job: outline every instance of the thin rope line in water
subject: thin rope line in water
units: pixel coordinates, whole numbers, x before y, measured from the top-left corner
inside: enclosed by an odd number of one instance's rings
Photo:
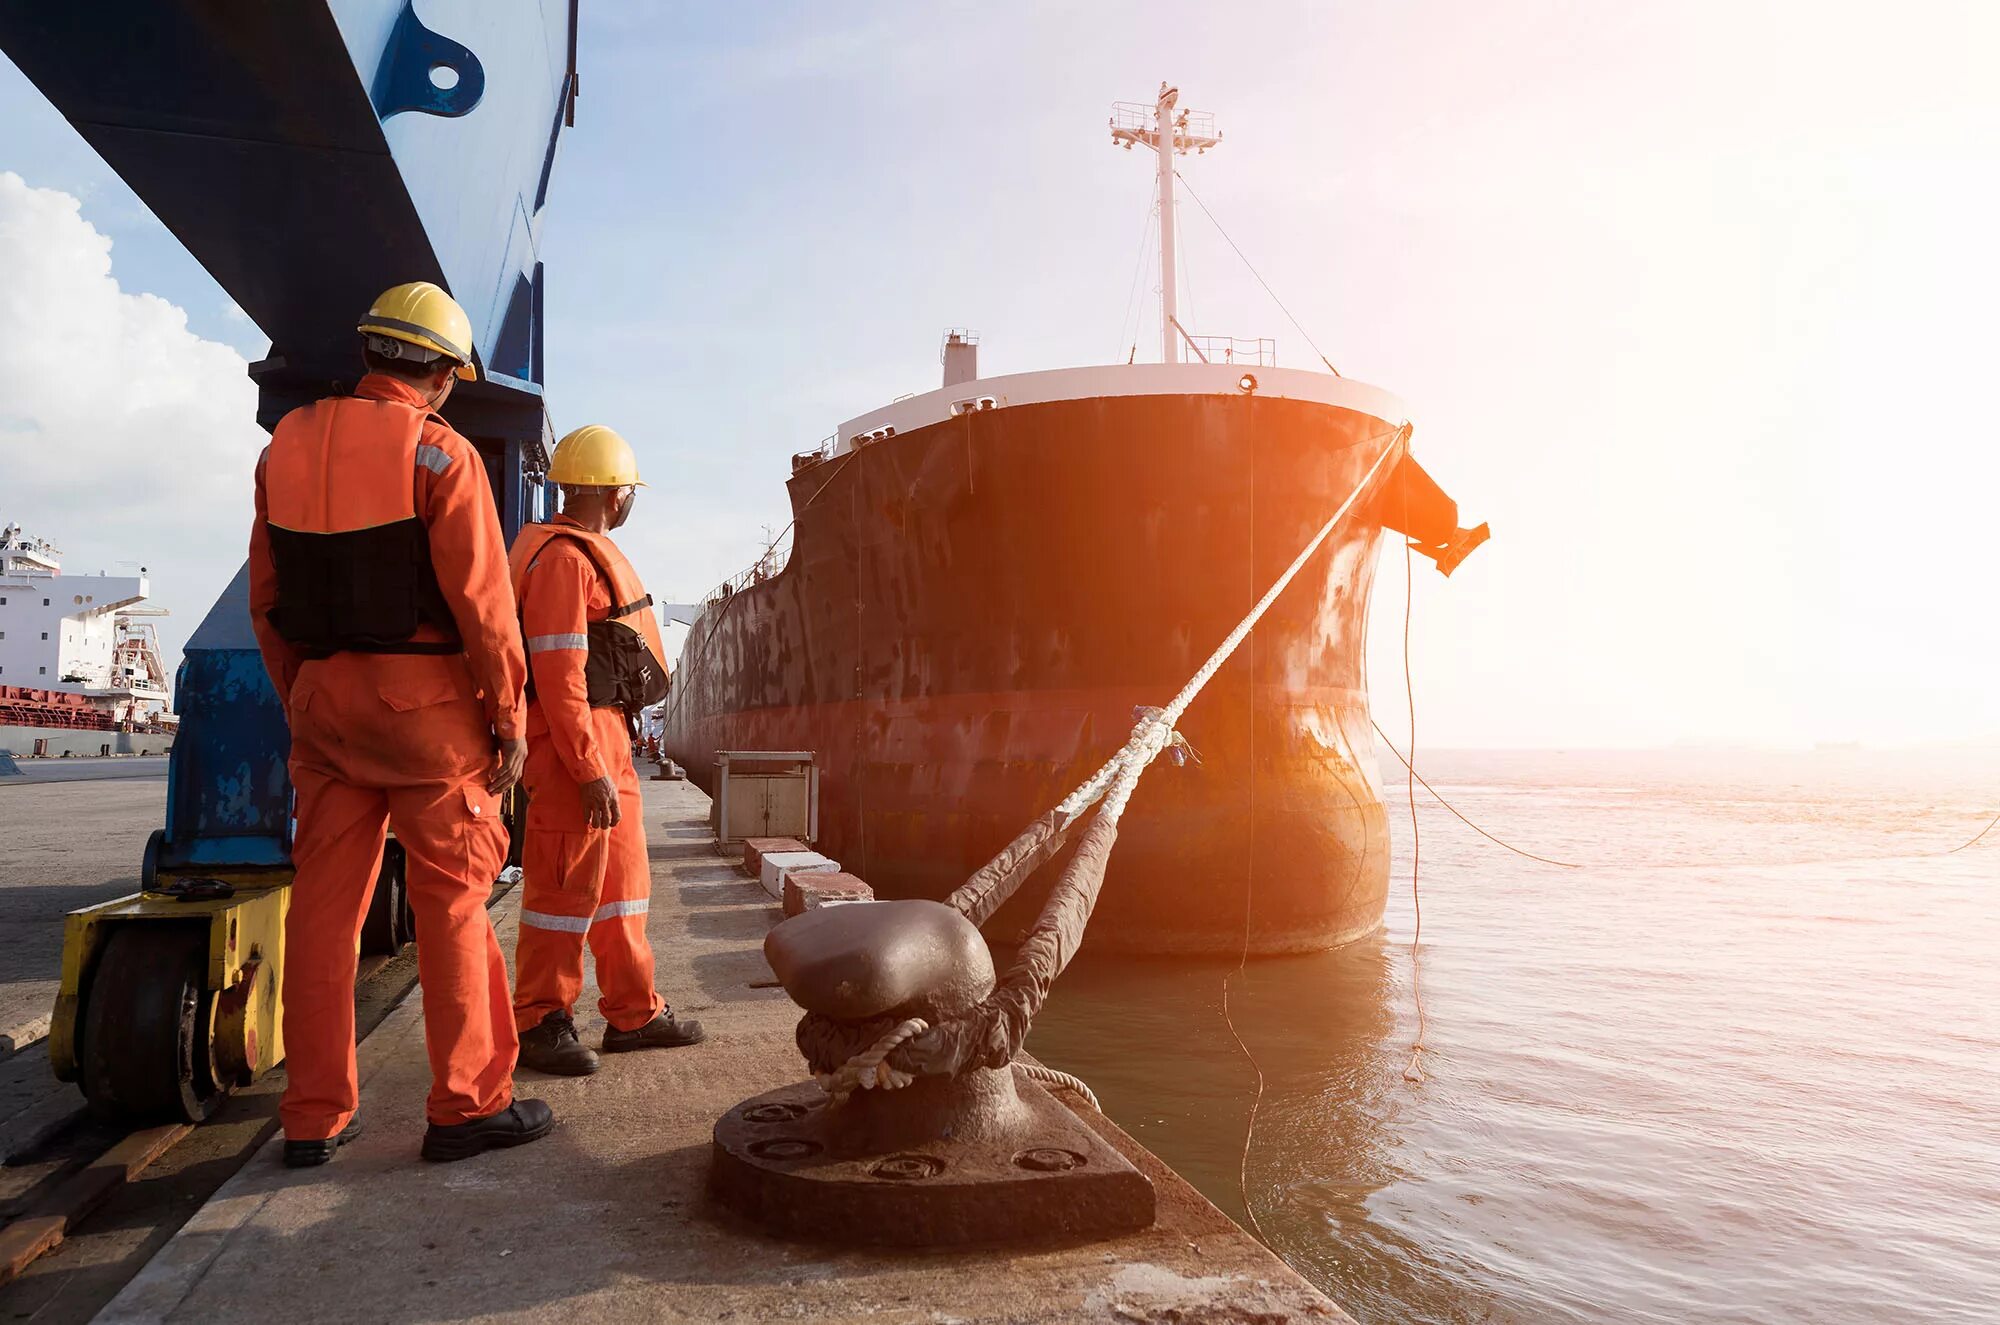
[[[2000,813],[1996,813],[1993,819],[1973,837],[1964,843],[1941,854],[1954,854],[1972,847],[1989,834],[1996,826],[2000,826]]]
[[[1271,1244],[1263,1229],[1248,1188],[1247,1173],[1257,1119],[1266,1089],[1266,1079],[1260,1064],[1234,1023],[1230,1007],[1231,983],[1246,972],[1253,911],[1254,861],[1246,857],[1244,875],[1244,897],[1242,939],[1238,968],[1224,977],[1222,988],[1222,1010],[1226,1024],[1240,1051],[1255,1073],[1256,1087],[1249,1113],[1239,1163],[1239,1192],[1254,1233],[1268,1248]],[[1251,822],[1255,822],[1255,775],[1249,779]],[[1256,528],[1254,486],[1250,497],[1251,528]],[[1255,768],[1254,750],[1255,734],[1252,730],[1252,764]]]
[[[1387,732],[1371,716],[1371,724],[1378,735],[1409,772],[1410,776],[1447,810],[1481,836],[1511,852],[1539,862],[1566,869],[1583,869],[1584,865],[1543,856],[1518,847],[1492,834],[1461,812],[1419,774],[1415,772],[1411,763],[1397,747]]]
[[[1250,937],[1253,872],[1246,870],[1243,938],[1238,967],[1224,978],[1222,989],[1222,1010],[1226,1024],[1240,1051],[1256,1074],[1256,1084],[1239,1161],[1239,1191],[1254,1233],[1268,1248],[1271,1244],[1262,1227],[1248,1189],[1247,1170],[1257,1118],[1266,1089],[1266,1079],[1260,1065],[1236,1026],[1230,1011],[1231,983],[1246,972]]]
[[[1414,1084],[1420,1084],[1426,1079],[1421,1060],[1427,1033],[1427,1013],[1423,1002],[1420,946],[1422,921],[1419,881],[1421,844],[1414,793],[1416,732],[1416,712],[1411,661],[1411,630],[1413,603],[1414,569],[1410,542],[1406,538],[1406,595],[1403,640],[1403,660],[1409,723],[1410,759],[1406,761],[1406,789],[1412,832],[1411,892],[1415,919],[1410,949],[1412,966],[1412,991],[1418,1018],[1417,1033],[1403,1077]]]
[[[1634,868],[1648,869],[1793,867],[1816,864],[1835,864],[1854,861],[1934,858],[1957,853],[1973,847],[2000,826],[2000,813],[1970,839],[1952,848],[1941,850],[1900,852],[1879,856],[1843,856],[1773,861],[1612,861],[1579,863],[1548,857],[1519,847],[1491,833],[1461,811],[1415,770],[1388,733],[1371,716],[1371,725],[1382,742],[1430,796],[1455,817],[1482,837],[1510,852],[1538,862],[1564,869],[1611,869]]]

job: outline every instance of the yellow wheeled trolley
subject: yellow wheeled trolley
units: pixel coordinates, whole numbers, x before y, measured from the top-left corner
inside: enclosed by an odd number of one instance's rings
[[[289,881],[261,880],[241,886],[189,887],[174,893],[142,893],[71,913],[66,920],[62,974],[49,1037],[52,1064],[58,1078],[79,1083],[93,1111],[106,1116],[205,1119],[229,1090],[250,1083],[284,1058],[279,974],[284,952],[284,922],[290,894]]]
[[[217,874],[172,873],[159,867],[163,835],[157,832],[147,850],[140,893],[72,912],[66,917],[62,971],[48,1042],[56,1077],[78,1084],[93,1112],[108,1118],[170,1118],[203,1122],[230,1091],[248,1085],[283,1060],[282,971],[292,873],[276,869]],[[405,885],[404,851],[393,838],[388,842],[359,938],[357,956],[394,956],[416,937]],[[517,788],[503,800],[503,815],[511,833],[509,864],[518,866],[524,797]]]

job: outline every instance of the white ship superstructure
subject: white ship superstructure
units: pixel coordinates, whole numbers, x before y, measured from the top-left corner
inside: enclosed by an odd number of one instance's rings
[[[63,574],[60,549],[11,522],[0,533],[0,687],[40,690],[84,697],[90,708],[106,713],[114,724],[147,724],[172,719],[162,713],[171,695],[150,618],[166,615],[163,610],[143,607],[149,588],[145,567],[135,576]]]

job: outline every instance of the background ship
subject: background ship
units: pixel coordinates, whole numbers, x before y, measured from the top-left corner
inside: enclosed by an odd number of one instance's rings
[[[143,606],[150,588],[144,567],[137,576],[63,575],[60,549],[10,522],[0,532],[0,750],[19,756],[42,754],[161,753],[170,747],[176,720],[166,709],[171,690],[150,619],[165,611]]]
[[[944,386],[852,419],[819,451],[794,458],[790,558],[769,557],[713,594],[694,618],[665,709],[665,749],[711,795],[716,750],[813,749],[822,770],[819,848],[867,879],[881,897],[944,896],[1036,816],[1046,812],[1127,738],[1138,706],[1164,704],[1365,477],[1405,424],[1405,409],[1391,394],[1335,375],[1277,368],[1270,342],[1210,344],[1188,334],[1175,318],[1171,224],[1161,225],[1163,361],[978,378],[974,337],[951,332],[944,343]],[[1388,517],[1449,570],[1485,533],[1458,529],[1456,506],[1405,458],[1330,541],[1179,724],[1202,762],[1154,770],[1131,802],[1091,932],[1093,948],[1163,953],[1308,951],[1347,943],[1380,925],[1387,882],[1386,836],[1363,664],[1374,555]],[[1175,111],[1176,93],[1165,87],[1153,107],[1119,107],[1113,137],[1158,151],[1162,217],[1172,217],[1172,158],[1219,141],[1206,119]],[[1040,900],[1032,886],[992,922],[1004,937]]]

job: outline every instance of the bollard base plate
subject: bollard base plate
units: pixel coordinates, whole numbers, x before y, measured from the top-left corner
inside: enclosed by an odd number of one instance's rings
[[[844,1156],[839,1136],[841,1107],[830,1106],[817,1085],[800,1083],[745,1100],[719,1119],[714,1130],[710,1188],[721,1203],[779,1237],[817,1242],[918,1247],[1112,1237],[1150,1227],[1156,1213],[1153,1186],[1131,1163],[1033,1081],[1016,1074],[1014,1084],[1024,1107],[1019,1124],[1004,1135],[971,1142],[948,1138],[914,1142],[891,1152]]]

